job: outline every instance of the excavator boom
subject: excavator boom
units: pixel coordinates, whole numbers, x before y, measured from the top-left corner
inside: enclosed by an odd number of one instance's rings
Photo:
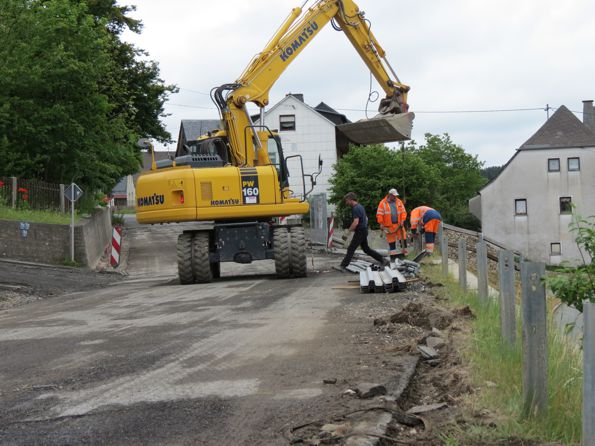
[[[302,15],[302,8],[294,8],[286,20],[261,53],[256,56],[235,83],[223,85],[220,89],[229,91],[225,99],[221,96],[217,103],[234,151],[234,156],[240,164],[251,165],[252,159],[257,159],[254,155],[245,160],[245,154],[258,150],[258,144],[246,137],[246,131],[252,124],[245,104],[251,102],[262,108],[269,104],[269,92],[273,85],[290,64],[316,37],[327,24],[332,23],[334,28],[344,33],[380,85],[386,95],[380,102],[379,114],[369,121],[365,120],[339,127],[353,143],[364,144],[406,140],[410,138],[414,114],[408,112],[407,95],[410,88],[401,82],[386,58],[385,52],[372,32],[370,24],[365,15],[352,0],[319,0]]]

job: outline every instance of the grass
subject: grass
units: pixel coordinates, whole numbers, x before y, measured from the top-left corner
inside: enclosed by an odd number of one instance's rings
[[[134,208],[129,208],[124,207],[120,208],[116,208],[116,211],[115,209],[114,213],[123,215],[124,214],[134,214],[136,213],[136,209]]]
[[[548,326],[548,409],[546,413],[533,417],[523,418],[522,377],[522,358],[520,322],[521,315],[517,314],[517,344],[511,348],[501,341],[499,321],[499,310],[497,302],[487,305],[481,305],[476,292],[462,293],[454,280],[445,280],[441,274],[441,266],[426,265],[423,272],[430,280],[442,282],[446,286],[437,292],[442,293],[455,305],[468,305],[477,317],[473,322],[468,347],[463,354],[471,366],[474,384],[483,390],[470,398],[469,404],[487,408],[498,415],[497,429],[490,429],[480,426],[475,426],[449,436],[447,444],[465,444],[469,441],[487,443],[510,438],[522,439],[528,442],[537,441],[560,442],[570,445],[580,443],[582,427],[582,356],[578,348],[566,343],[558,330],[554,329],[550,314]],[[485,386],[487,381],[495,383],[496,387]],[[458,443],[458,438],[464,442]]]
[[[0,206],[0,219],[8,220],[32,222],[38,223],[61,224],[69,224],[71,219],[70,214],[63,214],[58,212],[34,210],[13,208],[4,206]],[[75,222],[79,217],[75,214]]]

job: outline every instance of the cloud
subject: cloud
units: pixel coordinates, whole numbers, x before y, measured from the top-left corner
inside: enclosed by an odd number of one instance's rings
[[[438,0],[359,0],[358,4],[372,24],[372,29],[402,81],[411,86],[410,101],[413,111],[441,111],[529,108],[565,105],[572,110],[582,111],[581,100],[595,97],[592,79],[595,72],[595,58],[591,57],[595,31],[590,22],[595,15],[595,2],[584,0],[563,3],[551,0],[512,1]],[[181,119],[217,117],[217,112],[208,96],[194,92],[208,93],[212,87],[236,80],[252,58],[262,49],[293,7],[298,6],[301,0],[253,1],[223,0],[212,2],[181,0],[168,1],[142,0],[135,15],[145,24],[142,35],[126,35],[160,64],[162,78],[181,87],[181,93],[172,97],[166,111],[172,115],[165,120],[168,130],[176,137]],[[269,93],[272,105],[288,92],[303,93],[308,104],[316,106],[321,100],[338,109],[354,120],[364,117],[365,108],[369,90],[369,72],[345,37],[328,26],[308,46],[277,81]],[[488,165],[502,164],[544,123],[546,112],[520,112],[417,115],[413,137],[421,142],[424,133],[449,133],[454,141]],[[375,81],[372,89],[382,91]],[[372,115],[378,104],[371,104]]]

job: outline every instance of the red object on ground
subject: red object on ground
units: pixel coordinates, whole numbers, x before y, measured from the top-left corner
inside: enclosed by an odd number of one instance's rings
[[[112,249],[110,261],[111,266],[115,268],[119,265],[120,261],[121,244],[122,236],[122,229],[119,225],[113,228],[112,245]]]

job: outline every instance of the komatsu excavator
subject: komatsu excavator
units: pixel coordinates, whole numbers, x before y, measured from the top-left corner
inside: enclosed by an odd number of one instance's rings
[[[222,128],[186,144],[173,160],[157,163],[153,160],[151,169],[138,178],[136,189],[136,215],[139,223],[202,222],[188,227],[178,237],[177,254],[179,278],[182,284],[209,282],[220,275],[220,262],[250,263],[255,260],[274,259],[277,274],[282,277],[306,276],[305,234],[302,225],[278,225],[275,218],[309,212],[306,189],[299,194],[289,189],[287,159],[301,158],[300,154],[285,158],[278,133],[261,124],[255,125],[245,105],[250,102],[260,107],[260,124],[264,117],[263,109],[269,104],[269,90],[288,66],[328,23],[345,34],[385,92],[376,117],[366,121],[343,125],[342,131],[352,142],[363,144],[410,139],[413,116],[408,110],[407,97],[409,87],[401,82],[385,58],[385,52],[371,32],[370,23],[352,0],[319,0],[303,14],[302,7],[295,8],[266,46],[251,62],[237,81],[213,89],[212,96],[220,112]],[[309,177],[313,187],[317,174],[305,175],[302,168],[302,178]]]

